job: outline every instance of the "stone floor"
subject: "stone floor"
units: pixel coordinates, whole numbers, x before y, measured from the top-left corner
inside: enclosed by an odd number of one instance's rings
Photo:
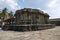
[[[60,26],[56,26],[55,28],[43,30],[39,31],[35,31],[25,32],[21,32],[9,31],[0,31],[0,40],[60,40]]]

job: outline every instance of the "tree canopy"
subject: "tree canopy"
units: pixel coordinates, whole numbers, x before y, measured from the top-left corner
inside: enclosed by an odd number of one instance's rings
[[[13,17],[13,12],[12,11],[8,11],[8,10],[9,9],[5,8],[1,10],[0,13],[0,17],[6,18],[9,17],[9,18]]]

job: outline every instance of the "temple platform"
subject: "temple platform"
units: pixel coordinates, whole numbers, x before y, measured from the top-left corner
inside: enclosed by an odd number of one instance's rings
[[[1,28],[4,30],[8,30],[21,31],[34,31],[47,29],[54,28],[56,26],[53,24],[27,24],[21,25],[23,24],[19,25],[5,25]]]

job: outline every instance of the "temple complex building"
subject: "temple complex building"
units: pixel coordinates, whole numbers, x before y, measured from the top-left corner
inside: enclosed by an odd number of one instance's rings
[[[49,19],[49,15],[48,14],[43,12],[43,11],[37,9],[25,8],[24,9],[18,10],[16,11],[15,15],[16,19],[15,17],[16,20],[15,20],[17,24],[47,24]]]
[[[43,12],[43,11],[36,9],[29,8],[25,8],[23,9],[17,10],[14,15],[14,17],[3,21],[6,23],[3,27],[4,30],[16,30],[25,31],[38,30],[50,28],[55,27],[53,25],[49,24],[49,15],[48,14]]]

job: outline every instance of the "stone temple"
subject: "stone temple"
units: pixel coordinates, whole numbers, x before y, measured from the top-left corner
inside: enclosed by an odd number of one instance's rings
[[[38,30],[46,28],[49,28],[53,26],[49,24],[49,15],[48,14],[43,12],[43,11],[36,9],[29,8],[25,8],[23,9],[17,10],[14,15],[14,17],[6,20],[4,20],[5,24],[3,27],[4,30],[14,30],[25,31],[29,31],[34,30],[32,31],[37,30]]]
[[[15,20],[17,24],[47,24],[49,19],[49,15],[48,14],[43,12],[43,11],[37,9],[33,9],[27,8],[29,9],[25,8],[24,9],[18,10],[17,10],[15,14],[16,20]]]

